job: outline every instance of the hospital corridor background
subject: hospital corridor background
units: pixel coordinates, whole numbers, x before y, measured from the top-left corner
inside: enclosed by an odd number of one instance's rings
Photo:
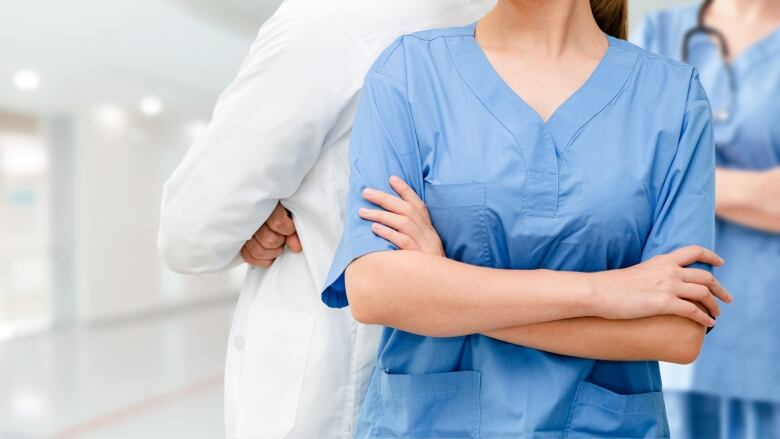
[[[198,276],[179,275],[166,268],[156,248],[162,185],[206,125],[219,94],[233,78],[263,21],[277,8],[281,0],[0,0],[0,439],[65,438],[116,439],[214,439],[224,437],[222,384],[226,347],[241,349],[242,339],[228,340],[232,314],[246,268],[242,266],[226,273]],[[631,0],[630,21],[634,28],[647,11],[691,2]],[[688,369],[675,367],[670,376],[684,384]]]

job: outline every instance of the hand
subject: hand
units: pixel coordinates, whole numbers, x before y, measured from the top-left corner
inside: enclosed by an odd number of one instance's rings
[[[597,307],[604,310],[598,316],[609,319],[633,319],[658,315],[675,315],[688,318],[707,327],[714,326],[715,320],[695,304],[698,303],[715,318],[720,312],[716,297],[728,304],[734,299],[709,271],[685,267],[698,262],[718,266],[723,265],[724,261],[712,251],[696,246],[689,246],[664,255],[660,255],[629,268],[605,271],[591,274],[599,298]]]
[[[439,256],[445,256],[443,247],[439,236],[432,224],[428,210],[424,203],[410,186],[398,177],[394,176],[390,178],[390,184],[393,189],[400,197],[377,190],[368,188],[364,190],[363,195],[365,199],[384,209],[385,210],[369,209],[363,208],[359,210],[360,217],[369,221],[373,221],[372,231],[379,236],[389,241],[403,250],[415,250]]]
[[[303,250],[293,221],[289,212],[279,203],[268,219],[249,240],[245,243],[240,252],[244,261],[252,266],[266,268],[270,266],[278,256],[282,254],[285,244],[293,251],[297,253]]]

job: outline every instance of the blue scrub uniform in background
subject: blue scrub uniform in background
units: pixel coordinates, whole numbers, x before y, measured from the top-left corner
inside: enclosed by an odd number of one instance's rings
[[[374,64],[367,77],[355,121],[350,152],[351,174],[344,233],[323,292],[323,302],[332,307],[348,306],[342,274],[351,261],[370,252],[394,250],[394,246],[371,232],[371,223],[358,217],[359,207],[370,207],[361,194],[365,186],[390,191],[388,180],[392,174],[404,178],[425,201],[449,258],[474,265],[511,269],[548,269],[592,272],[629,266],[692,243],[712,248],[714,236],[714,151],[709,103],[693,69],[642,50],[625,41],[609,38],[609,50],[588,81],[545,122],[497,74],[474,38],[475,25],[463,27],[429,31],[401,37]],[[623,438],[668,437],[668,431],[657,362],[596,361],[552,354],[506,343],[480,335],[446,338],[427,337],[385,327],[376,367],[367,393],[356,434],[360,438],[469,438],[618,437]]]
[[[718,218],[716,226],[716,250],[727,262],[725,266],[716,270],[716,275],[735,297],[735,302],[725,309],[716,329],[708,336],[700,356],[693,366],[692,393],[670,396],[669,407],[679,407],[681,427],[679,437],[704,438],[730,437],[735,438],[780,438],[780,235],[748,228]],[[743,52],[732,63],[735,91],[731,90],[726,69],[717,46],[706,35],[697,35],[689,42],[689,61],[699,72],[716,116],[714,124],[718,167],[748,170],[762,170],[780,166],[780,28]],[[698,7],[693,6],[662,11],[649,15],[635,37],[637,43],[654,52],[674,58],[681,57],[684,33],[696,25]]]

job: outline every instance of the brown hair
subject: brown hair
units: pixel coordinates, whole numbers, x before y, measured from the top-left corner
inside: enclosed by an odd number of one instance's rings
[[[627,0],[590,0],[590,5],[594,18],[601,30],[607,34],[620,39],[627,39],[628,29],[628,4]]]

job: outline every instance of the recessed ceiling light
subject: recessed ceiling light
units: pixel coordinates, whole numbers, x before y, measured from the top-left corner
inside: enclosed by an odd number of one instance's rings
[[[31,91],[35,90],[39,87],[40,83],[40,76],[36,71],[25,69],[23,69],[16,72],[13,77],[13,82],[17,89],[24,91]]]
[[[105,104],[96,108],[94,112],[95,118],[105,127],[111,129],[118,129],[124,127],[128,121],[127,113],[119,106],[115,104]]]
[[[155,96],[145,96],[140,102],[139,106],[140,110],[144,115],[151,116],[155,116],[161,113],[163,106],[161,99]]]

